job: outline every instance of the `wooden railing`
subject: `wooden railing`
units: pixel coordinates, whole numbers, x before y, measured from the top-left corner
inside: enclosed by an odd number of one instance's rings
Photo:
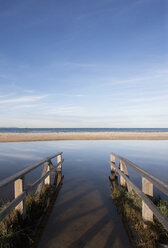
[[[14,208],[19,211],[24,217],[26,213],[26,210],[25,199],[28,194],[33,193],[36,191],[36,197],[40,194],[43,184],[51,184],[51,174],[54,172],[58,173],[57,174],[57,185],[60,183],[62,176],[61,177],[62,164],[64,160],[62,160],[62,152],[61,152],[46,158],[40,161],[9,177],[1,181],[0,182],[0,188],[1,188],[11,183],[13,183],[14,187],[14,199],[5,207],[0,211],[0,221],[4,219]],[[32,184],[25,188],[25,175],[38,167],[44,164],[43,170],[40,178]],[[54,167],[54,165],[51,160],[57,157],[57,163]]]
[[[153,220],[153,215],[155,216],[168,232],[168,220],[166,217],[153,202],[152,200],[153,194],[153,185],[166,195],[168,196],[168,185],[161,181],[157,178],[153,176],[149,173],[142,169],[138,166],[125,158],[122,157],[114,153],[111,153],[110,159],[111,169],[111,173],[115,175],[120,175],[120,185],[123,186],[127,186],[128,190],[128,191],[132,192],[132,190],[141,198],[142,202],[142,216],[144,223],[144,227],[147,227]],[[129,178],[128,173],[127,166],[129,166],[142,176],[142,190],[139,189]],[[118,167],[116,164],[116,158],[120,160],[119,161]]]

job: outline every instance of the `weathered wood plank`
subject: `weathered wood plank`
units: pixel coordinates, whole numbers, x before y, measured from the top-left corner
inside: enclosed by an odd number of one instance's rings
[[[148,223],[152,222],[153,220],[153,213],[145,203],[146,202],[142,201],[142,217],[144,221],[144,228],[146,228]],[[144,192],[147,196],[152,197],[153,197],[153,184],[145,178],[143,176],[142,179],[142,192]]]
[[[58,172],[57,177],[57,186],[61,183],[62,179],[62,162],[57,168],[57,174]],[[57,156],[57,163],[61,163],[60,162],[62,159],[62,155],[58,155],[60,156]]]
[[[61,154],[57,156],[57,164],[61,162],[60,161],[62,160],[62,155]],[[61,164],[57,167],[58,171],[61,171],[62,167],[62,164]]]
[[[128,173],[126,165],[121,159],[120,162],[120,169],[124,174],[128,176]],[[124,178],[121,176],[120,177],[120,182],[121,186],[126,186],[126,182]]]
[[[23,178],[17,179],[14,183],[14,197],[16,198],[24,192],[24,176]],[[25,215],[26,211],[25,200],[21,201],[15,208],[17,210],[22,214]]]
[[[112,154],[110,154],[110,161],[115,164],[115,156]],[[111,172],[115,172],[115,167],[113,167],[112,163],[111,165]]]
[[[47,172],[47,170],[48,164],[45,163],[43,169],[41,176],[41,179]],[[42,183],[39,184],[36,191],[36,194],[39,195],[43,186],[43,180]]]
[[[51,182],[50,178],[51,180],[50,175],[50,173],[47,178],[46,176],[46,180],[45,178],[44,183],[50,185],[50,180]],[[46,168],[46,172],[50,171],[50,163],[49,162],[45,162]]]

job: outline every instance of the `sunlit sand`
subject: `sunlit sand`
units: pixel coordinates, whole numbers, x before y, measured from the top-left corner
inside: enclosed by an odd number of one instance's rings
[[[0,133],[0,142],[16,142],[37,141],[47,141],[66,140],[168,140],[168,132],[153,132],[149,133],[145,132],[77,132],[69,132],[67,133]]]

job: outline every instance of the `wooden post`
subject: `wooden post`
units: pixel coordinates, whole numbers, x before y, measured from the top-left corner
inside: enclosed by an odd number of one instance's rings
[[[17,198],[20,194],[24,192],[24,177],[16,180],[15,179],[14,186],[14,197]],[[26,213],[25,200],[25,199],[19,203],[15,208],[17,210],[18,210],[24,217]]]
[[[46,165],[46,169],[45,173],[48,173],[46,172],[50,171],[50,162],[48,161],[44,164],[44,168]],[[51,179],[50,175],[48,175],[45,180],[44,183],[50,185],[51,181]]]
[[[126,165],[123,161],[120,160],[120,169],[124,174],[128,176],[128,173]],[[124,178],[121,176],[120,177],[120,185],[125,187],[126,186],[126,182]]]
[[[128,172],[127,168],[126,163],[120,160],[120,169],[128,178]],[[120,176],[120,184],[125,187],[126,186],[127,186],[128,192],[132,192],[132,189],[130,185],[126,183],[126,182],[122,176]]]
[[[57,178],[57,187],[59,185],[62,179],[62,164],[60,164],[57,168],[58,173]],[[57,158],[57,163],[61,162],[62,160],[62,155],[58,155]]]
[[[36,192],[35,200],[38,201],[39,199],[40,194],[43,186],[45,184],[49,184],[50,186],[51,182],[51,175],[49,175],[44,181],[44,182],[42,181],[38,186]],[[44,163],[44,165],[43,170],[41,176],[42,178],[49,170],[50,172],[50,167],[53,168],[53,165],[51,161],[50,160]]]
[[[57,163],[61,162],[62,160],[62,155],[61,154],[57,156]],[[58,171],[62,170],[62,164],[61,164],[57,167]]]
[[[114,165],[115,163],[115,156],[112,154],[110,154],[110,160]],[[115,168],[111,163],[111,172],[115,172]]]
[[[142,217],[144,221],[144,228],[147,228],[149,225],[153,220],[153,213],[146,204],[142,201]],[[151,198],[152,196],[153,198],[153,184],[145,178],[143,176],[142,178],[142,192],[143,192],[148,196]]]

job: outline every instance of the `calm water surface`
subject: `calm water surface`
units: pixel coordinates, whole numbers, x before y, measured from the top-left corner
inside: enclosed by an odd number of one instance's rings
[[[88,179],[87,180],[96,182],[99,185],[105,188],[109,188],[108,176],[110,175],[110,166],[108,162],[110,156],[110,152],[112,151],[122,156],[127,158],[155,176],[168,183],[168,141],[51,141],[47,142],[34,142],[12,143],[0,143],[0,180],[5,178],[44,158],[61,151],[63,151],[63,157],[65,161],[63,165],[64,182],[70,178],[76,180],[80,183],[80,175],[82,180]],[[11,185],[0,190],[0,197],[1,203],[4,202],[13,196],[13,190]],[[42,167],[32,172],[27,176],[26,180],[27,184],[32,182],[39,177]],[[129,169],[129,174],[135,183],[139,186],[141,186],[141,177],[139,177],[137,173]],[[159,193],[156,189],[154,193]],[[78,174],[78,178],[74,177]],[[110,188],[109,193],[110,195]]]

